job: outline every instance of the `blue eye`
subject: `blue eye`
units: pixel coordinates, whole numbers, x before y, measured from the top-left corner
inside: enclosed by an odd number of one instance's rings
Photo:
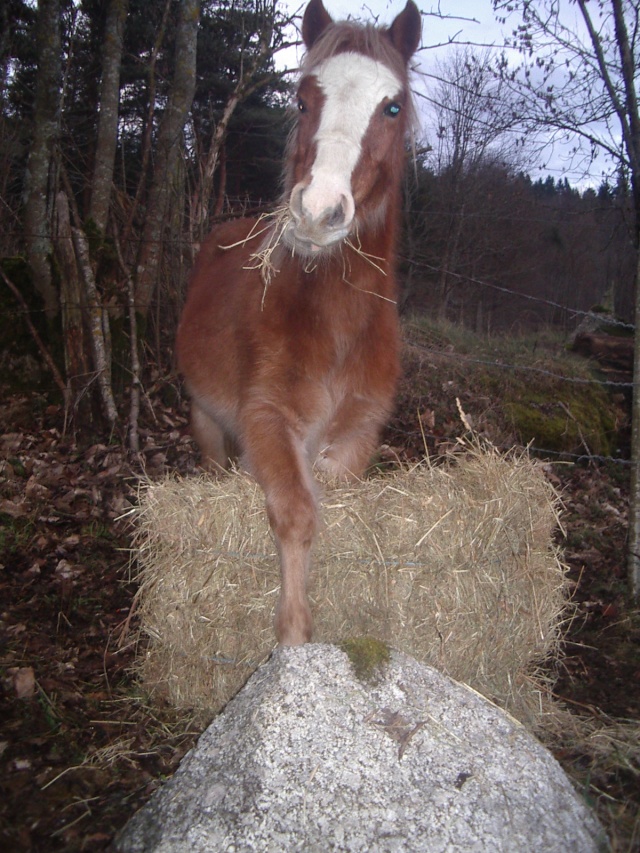
[[[395,102],[391,102],[385,106],[383,110],[384,114],[390,117],[394,118],[399,114],[401,110],[401,106]]]

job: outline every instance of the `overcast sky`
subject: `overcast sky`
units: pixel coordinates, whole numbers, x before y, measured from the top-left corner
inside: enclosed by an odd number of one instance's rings
[[[453,39],[483,44],[500,44],[502,39],[501,28],[497,23],[493,14],[491,0],[440,0],[439,3],[418,3],[423,13],[423,49],[420,54],[426,62],[434,53],[433,46],[440,44],[446,44]],[[389,24],[404,6],[403,0],[370,0],[366,3],[353,2],[348,0],[324,0],[326,8],[335,20],[346,19],[349,15],[365,20],[377,18],[381,24]],[[293,11],[304,10],[305,3],[301,3],[296,0],[285,0],[284,5]]]

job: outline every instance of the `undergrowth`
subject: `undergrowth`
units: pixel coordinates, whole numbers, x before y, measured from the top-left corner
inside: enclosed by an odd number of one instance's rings
[[[474,430],[500,446],[507,447],[517,443],[554,454],[593,455],[609,456],[617,453],[626,420],[621,394],[610,394],[591,363],[568,350],[566,334],[550,329],[519,336],[483,336],[447,322],[422,317],[407,319],[404,324],[404,377],[400,392],[400,407],[406,410],[409,398],[419,401],[417,417],[436,437],[447,432],[447,422],[457,421],[458,399]]]

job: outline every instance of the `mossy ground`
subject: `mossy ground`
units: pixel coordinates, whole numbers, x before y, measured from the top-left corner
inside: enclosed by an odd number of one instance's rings
[[[460,423],[458,401],[474,429],[499,446],[522,444],[553,455],[561,454],[615,456],[628,426],[625,400],[621,393],[611,393],[587,360],[567,351],[567,335],[547,328],[538,333],[516,338],[478,336],[470,331],[420,318],[405,323],[405,377],[401,383],[400,404],[406,417],[411,399],[428,447],[454,430],[453,425]]]
[[[617,431],[613,406],[606,393],[598,386],[564,388],[562,396],[555,400],[549,398],[549,391],[531,390],[513,388],[503,402],[505,415],[510,419],[521,443],[526,444],[532,443],[541,448],[560,453],[565,452],[592,455],[611,455],[615,450]]]

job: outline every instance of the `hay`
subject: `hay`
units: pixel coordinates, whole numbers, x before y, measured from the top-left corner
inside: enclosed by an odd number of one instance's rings
[[[534,728],[545,711],[548,692],[537,666],[556,654],[567,606],[565,573],[552,538],[558,523],[558,497],[538,466],[524,454],[500,455],[495,449],[472,446],[444,466],[421,465],[347,487],[324,487],[323,526],[315,547],[309,588],[315,622],[314,640],[333,643],[356,635],[372,635],[472,686]],[[145,688],[175,705],[216,713],[274,648],[273,613],[279,590],[279,566],[259,487],[247,475],[235,474],[222,478],[169,479],[143,485],[135,520],[137,532],[135,550],[140,570],[140,619],[150,643],[140,667]]]

